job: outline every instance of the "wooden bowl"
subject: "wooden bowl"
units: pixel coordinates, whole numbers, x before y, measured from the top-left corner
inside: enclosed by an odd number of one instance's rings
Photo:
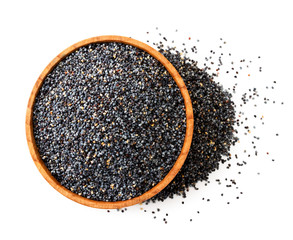
[[[25,125],[27,142],[33,160],[39,171],[52,187],[65,196],[70,199],[81,204],[91,207],[107,209],[117,209],[130,206],[144,201],[152,197],[158,193],[168,185],[176,175],[181,168],[188,154],[192,140],[193,132],[193,110],[191,100],[188,91],[182,78],[170,62],[160,53],[146,44],[128,37],[116,36],[111,35],[109,36],[102,36],[90,38],[79,42],[69,47],[52,60],[40,75],[34,86],[30,96],[27,108]],[[139,196],[125,201],[109,202],[91,200],[74,193],[62,186],[51,174],[40,157],[35,141],[33,133],[33,108],[36,96],[45,78],[62,59],[72,52],[81,47],[93,43],[101,43],[103,42],[118,42],[134,46],[147,52],[165,66],[165,67],[171,75],[177,84],[184,100],[186,111],[186,132],[183,146],[180,154],[174,165],[165,178],[151,189]]]

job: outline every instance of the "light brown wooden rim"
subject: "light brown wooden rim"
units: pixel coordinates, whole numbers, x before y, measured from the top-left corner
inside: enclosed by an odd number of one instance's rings
[[[39,171],[49,184],[66,197],[74,201],[87,206],[92,207],[106,209],[117,209],[130,206],[144,201],[152,197],[158,193],[168,185],[180,170],[188,154],[192,140],[194,119],[193,118],[193,110],[191,100],[187,89],[183,80],[177,71],[169,61],[160,53],[148,45],[134,39],[120,36],[109,35],[107,36],[100,36],[87,39],[79,42],[66,49],[53,59],[43,71],[36,82],[31,93],[27,107],[25,127],[26,129],[26,136],[29,149],[33,160]],[[107,202],[91,200],[78,195],[63,187],[51,174],[41,159],[37,149],[33,133],[33,123],[32,119],[33,113],[33,107],[36,96],[45,78],[62,59],[72,52],[81,47],[93,43],[100,43],[103,42],[118,42],[134,46],[147,52],[163,64],[178,85],[184,100],[186,111],[186,132],[183,146],[180,155],[172,168],[165,178],[150,190],[139,196],[125,201]]]

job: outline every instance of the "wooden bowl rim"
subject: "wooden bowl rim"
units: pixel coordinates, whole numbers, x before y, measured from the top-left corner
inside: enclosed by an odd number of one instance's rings
[[[188,91],[182,78],[172,64],[159,52],[148,45],[132,38],[113,35],[104,35],[106,36],[101,36],[89,38],[72,45],[63,51],[50,62],[40,75],[34,86],[29,99],[26,114],[26,120],[25,124],[27,141],[30,153],[35,164],[39,171],[49,184],[64,196],[78,203],[91,207],[105,209],[117,209],[130,206],[136,204],[141,203],[146,200],[151,198],[165,188],[173,179],[182,167],[187,156],[191,145],[193,133],[193,112],[192,103]],[[172,76],[180,90],[183,98],[186,110],[186,130],[184,142],[181,152],[172,168],[162,181],[161,181],[151,189],[139,196],[128,200],[112,202],[99,201],[88,199],[72,192],[61,185],[51,174],[40,157],[35,141],[33,133],[33,108],[36,97],[45,77],[48,75],[61,60],[74,51],[83,46],[93,43],[101,43],[103,42],[118,42],[134,46],[147,52],[161,63]]]

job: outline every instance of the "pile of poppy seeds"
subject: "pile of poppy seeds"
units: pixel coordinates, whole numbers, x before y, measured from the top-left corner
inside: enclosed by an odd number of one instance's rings
[[[163,66],[147,53],[132,46],[119,43],[104,43],[100,44],[92,44],[80,48],[63,59],[47,76],[36,98],[33,117],[35,139],[41,158],[54,177],[65,187],[73,192],[90,199],[104,201],[113,201],[126,200],[141,195],[162,180],[170,170],[180,153],[185,135],[185,112],[183,99],[175,82]],[[210,173],[218,169],[219,165],[229,159],[230,146],[237,140],[234,134],[235,113],[234,104],[231,99],[232,95],[213,80],[213,76],[209,75],[205,70],[197,67],[197,62],[182,55],[173,48],[165,49],[161,43],[157,48],[175,67],[185,82],[192,101],[194,114],[194,134],[191,148],[184,165],[173,181],[162,191],[150,200],[163,200],[176,194],[186,196],[186,190],[195,186],[197,182],[207,180]]]
[[[144,51],[129,45],[114,42],[91,44],[80,48],[63,59],[46,77],[39,91],[34,104],[33,119],[33,125],[34,135],[41,158],[54,177],[66,188],[79,195],[90,199],[104,201],[120,201],[130,199],[141,195],[153,187],[165,177],[179,156],[184,140],[186,127],[185,108],[184,101],[179,89],[170,74],[161,63]]]
[[[36,98],[33,116],[34,137],[42,159],[54,177],[64,186],[73,192],[90,199],[106,201],[116,201],[129,199],[141,195],[162,180],[170,170],[180,153],[184,141],[186,126],[184,101],[176,84],[170,75],[162,65],[147,53],[132,46],[119,43],[103,43],[101,44],[92,44],[80,48],[63,59],[46,78]],[[233,74],[234,86],[225,90],[221,84],[215,81],[220,69],[224,69],[222,60],[223,52],[218,56],[214,50],[210,51],[211,56],[205,58],[204,67],[198,67],[198,63],[189,56],[186,49],[179,51],[174,47],[164,46],[167,37],[161,37],[162,41],[153,43],[157,50],[166,57],[177,70],[183,79],[188,90],[192,102],[194,115],[194,127],[193,138],[189,153],[183,166],[171,183],[159,193],[145,202],[145,205],[179,195],[185,198],[190,188],[198,189],[198,182],[210,183],[210,174],[224,164],[228,170],[234,164],[237,168],[247,165],[246,159],[239,159],[237,154],[231,155],[231,148],[239,139],[239,131],[247,136],[257,127],[249,125],[247,116],[241,108],[260,97],[257,87],[241,93],[240,104],[235,105],[233,101],[236,95],[239,72],[244,69],[248,69],[251,61],[240,60],[241,65],[236,67],[233,61],[228,64],[229,70],[221,70],[227,74]],[[228,189],[233,187],[237,190],[236,200],[243,192],[238,189],[235,178],[214,179],[220,186],[223,182]],[[256,144],[261,137],[250,134],[254,141],[248,142],[253,152],[248,152],[244,145],[244,157],[259,156]],[[163,214],[163,220],[166,224],[169,213],[164,213],[159,207],[150,211],[154,219]],[[254,112],[252,119],[260,120],[262,125],[264,116],[259,116],[259,112]],[[264,96],[263,103],[277,103]],[[273,89],[277,81],[273,81],[272,86],[265,89]],[[226,42],[221,39],[220,50]],[[190,51],[197,53],[195,45]],[[203,201],[210,202],[210,198],[202,198]],[[126,208],[117,211],[126,212]],[[140,210],[148,211],[141,206]],[[215,66],[215,70],[211,70],[211,66]],[[237,175],[242,173],[238,169]],[[230,204],[230,199],[225,203]],[[263,68],[259,67],[259,73]],[[197,209],[196,214],[201,213]]]

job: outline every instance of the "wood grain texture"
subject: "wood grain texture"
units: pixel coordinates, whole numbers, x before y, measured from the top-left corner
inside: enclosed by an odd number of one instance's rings
[[[193,117],[193,110],[191,100],[187,89],[183,80],[177,71],[169,61],[160,53],[148,45],[146,44],[131,38],[119,36],[110,35],[108,36],[102,36],[90,38],[79,42],[66,49],[51,61],[41,74],[34,86],[30,96],[27,108],[25,125],[27,142],[33,160],[39,171],[52,187],[71,200],[90,207],[106,209],[118,209],[140,203],[152,197],[158,193],[168,185],[180,170],[188,154],[192,141],[194,120]],[[160,182],[151,189],[140,196],[133,198],[129,200],[113,202],[107,202],[91,200],[78,195],[63,187],[51,174],[40,157],[35,141],[33,133],[33,106],[38,92],[45,78],[62,59],[72,52],[81,47],[93,43],[100,43],[103,42],[118,42],[134,46],[147,52],[164,65],[173,78],[180,90],[185,103],[186,113],[186,132],[183,146],[180,154],[174,165],[170,171],[161,182]]]

